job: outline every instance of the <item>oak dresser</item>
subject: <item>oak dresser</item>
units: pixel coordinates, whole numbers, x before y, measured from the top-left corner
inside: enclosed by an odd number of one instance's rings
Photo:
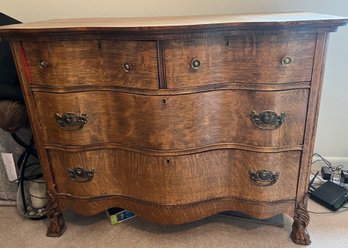
[[[257,218],[266,218],[281,213],[294,217],[293,229],[290,236],[296,244],[310,244],[310,239],[306,229],[310,218],[305,206],[310,163],[313,147],[322,81],[325,53],[329,33],[348,22],[346,18],[308,13],[283,13],[277,14],[139,18],[123,19],[80,19],[58,20],[7,26],[0,29],[0,35],[10,40],[18,70],[48,190],[47,214],[50,220],[47,236],[61,236],[65,229],[62,212],[68,209],[87,215],[93,215],[112,207],[125,208],[148,220],[165,224],[179,224],[193,221],[227,210],[240,211]]]

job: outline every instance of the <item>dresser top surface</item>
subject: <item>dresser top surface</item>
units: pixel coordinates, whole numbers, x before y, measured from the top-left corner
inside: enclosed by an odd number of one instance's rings
[[[230,27],[244,27],[248,28],[257,27],[290,27],[307,25],[326,26],[331,26],[335,27],[347,24],[348,18],[330,15],[319,14],[303,12],[290,12],[286,13],[253,14],[233,15],[180,16],[170,17],[114,18],[84,18],[62,19],[43,21],[21,24],[17,24],[0,27],[0,34],[4,35],[14,33],[51,32],[78,31],[85,32],[98,30],[101,31],[149,31],[153,30],[166,31],[172,31],[178,29],[203,29],[211,27],[215,28]]]

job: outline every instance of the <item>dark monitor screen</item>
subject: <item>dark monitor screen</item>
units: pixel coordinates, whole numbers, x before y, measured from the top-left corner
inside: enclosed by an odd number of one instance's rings
[[[21,90],[19,85],[19,81],[14,61],[12,55],[10,46],[8,42],[0,37],[0,100],[8,99],[11,100],[19,100],[23,99]],[[0,26],[20,23],[21,22],[8,16],[0,12]]]

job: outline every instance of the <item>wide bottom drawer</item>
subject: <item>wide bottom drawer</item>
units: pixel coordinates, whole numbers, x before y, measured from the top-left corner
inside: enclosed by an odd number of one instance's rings
[[[58,192],[78,196],[89,197],[107,195],[116,195],[127,196],[142,201],[168,205],[185,204],[221,198],[237,198],[256,201],[264,201],[268,202],[282,200],[291,200],[295,199],[301,151],[292,151],[277,153],[262,153],[228,149],[205,152],[195,154],[172,157],[165,157],[153,156],[127,151],[115,149],[106,149],[80,152],[70,152],[53,150],[49,151],[53,171]]]

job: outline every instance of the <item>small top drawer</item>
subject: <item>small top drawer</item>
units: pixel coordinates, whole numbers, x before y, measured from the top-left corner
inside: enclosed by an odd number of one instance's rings
[[[212,39],[172,40],[165,42],[165,63],[166,77],[168,88],[175,88],[223,83],[283,83],[311,81],[312,68],[316,37],[315,34],[289,34],[287,35],[240,35]]]
[[[95,85],[102,85],[109,86],[113,85],[129,87],[146,88],[154,89],[158,88],[158,76],[157,55],[156,42],[152,41],[139,41],[93,40],[72,40],[70,41],[57,41],[25,42],[23,44],[30,76],[30,80],[31,84],[39,85],[62,86]]]

